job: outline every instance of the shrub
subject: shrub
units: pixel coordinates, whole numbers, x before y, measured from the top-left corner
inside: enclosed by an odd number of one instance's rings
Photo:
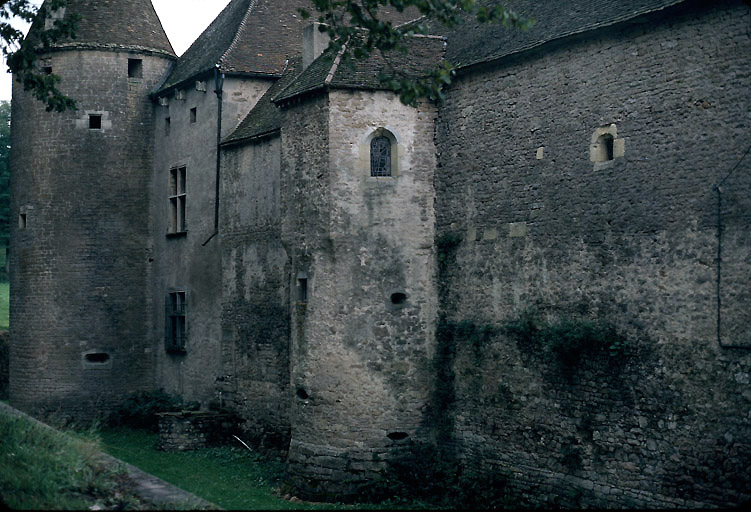
[[[154,432],[158,430],[158,420],[157,413],[166,412],[176,412],[184,410],[198,410],[201,406],[196,402],[184,403],[181,398],[167,393],[162,390],[150,392],[138,392],[131,395],[125,400],[117,411],[110,416],[109,422],[111,426],[127,426],[132,428],[149,430]]]

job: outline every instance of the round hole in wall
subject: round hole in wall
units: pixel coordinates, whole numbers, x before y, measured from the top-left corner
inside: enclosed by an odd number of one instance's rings
[[[409,437],[408,433],[402,432],[391,432],[386,436],[390,439],[394,441],[398,441],[403,440]]]
[[[296,396],[301,399],[304,400],[308,399],[309,397],[308,393],[302,388],[298,388],[296,392]]]
[[[105,353],[90,353],[85,355],[86,362],[90,363],[99,364],[103,364],[108,362],[110,358],[109,354]]]
[[[407,299],[407,297],[405,293],[401,292],[392,293],[390,299],[392,304],[397,305],[401,305],[405,303]]]

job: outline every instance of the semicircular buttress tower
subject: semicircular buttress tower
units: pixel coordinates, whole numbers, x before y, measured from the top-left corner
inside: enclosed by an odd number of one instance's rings
[[[153,153],[153,106],[149,95],[164,78],[175,56],[150,0],[70,0],[66,8],[54,12],[53,17],[79,15],[76,38],[61,42],[39,55],[39,71],[60,75],[62,92],[77,101],[78,111],[46,112],[43,104],[14,81],[12,112],[11,215],[18,218],[11,223],[11,349],[10,398],[12,405],[38,415],[59,411],[82,420],[109,411],[130,392],[153,387],[153,358],[150,338],[151,306],[147,291],[150,272],[149,187]],[[31,45],[44,20],[33,25],[26,43]]]

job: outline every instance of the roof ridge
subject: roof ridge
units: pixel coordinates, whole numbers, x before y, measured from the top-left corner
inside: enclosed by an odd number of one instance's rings
[[[229,54],[237,45],[240,35],[240,34],[246,26],[246,22],[256,6],[257,0],[252,0],[242,19],[236,31],[232,41],[228,47],[225,51],[220,57],[217,64],[221,64]]]
[[[340,63],[342,57],[347,47],[346,43],[342,45],[342,46],[335,58],[325,80],[324,81],[324,85],[328,86],[332,81]]]

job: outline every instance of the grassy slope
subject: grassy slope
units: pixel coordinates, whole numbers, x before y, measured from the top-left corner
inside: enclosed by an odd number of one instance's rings
[[[98,442],[72,436],[44,428],[22,417],[14,417],[0,411],[0,508],[39,510],[44,509],[61,509],[86,510],[95,505],[110,508],[143,508],[143,504],[128,491],[123,490],[121,476],[112,469],[104,466],[98,460]]]
[[[0,282],[0,330],[7,330],[9,325],[9,282]]]

